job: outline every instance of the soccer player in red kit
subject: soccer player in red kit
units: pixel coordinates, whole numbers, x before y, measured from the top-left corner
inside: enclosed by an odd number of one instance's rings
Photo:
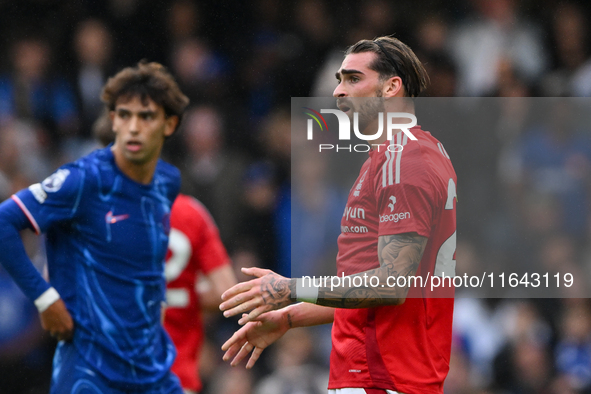
[[[379,393],[442,394],[444,381],[449,368],[453,306],[453,289],[435,295],[429,287],[411,286],[407,280],[413,277],[453,276],[455,272],[456,214],[456,175],[445,149],[429,132],[413,126],[408,134],[401,130],[388,141],[386,132],[371,142],[372,148],[350,192],[341,225],[343,229],[364,228],[363,232],[342,231],[338,239],[337,271],[339,276],[374,277],[380,282],[356,287],[348,282],[332,289],[328,286],[312,287],[301,279],[287,279],[267,270],[252,268],[243,271],[258,278],[237,285],[223,294],[221,307],[227,317],[243,313],[240,323],[245,325],[224,344],[225,360],[233,359],[232,366],[252,352],[246,367],[252,367],[264,349],[291,328],[333,322],[329,392],[336,394]],[[339,109],[353,119],[353,112],[359,113],[359,130],[366,135],[375,135],[380,114],[399,112],[414,114],[414,100],[426,86],[428,77],[422,65],[410,48],[395,38],[383,37],[374,40],[363,40],[350,47],[336,76],[339,83],[334,92]],[[390,287],[395,280],[398,286]],[[404,124],[407,119],[395,123]]]
[[[198,361],[199,351],[203,342],[203,333],[202,310],[218,311],[219,300],[222,293],[236,283],[227,253],[219,237],[218,229],[206,208],[197,200],[187,195],[179,194],[172,207],[171,214],[171,228],[165,268],[165,274],[167,281],[167,304],[164,321],[164,325],[177,349],[177,357],[171,369],[179,377],[185,393],[198,393],[202,387],[198,374]],[[204,275],[209,290],[204,292],[196,292],[199,275]]]

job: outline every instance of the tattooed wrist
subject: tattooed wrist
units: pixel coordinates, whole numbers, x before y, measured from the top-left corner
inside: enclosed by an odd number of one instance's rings
[[[399,234],[382,236],[378,237],[378,259],[381,267],[344,277],[338,281],[338,285],[333,286],[332,280],[330,288],[326,285],[318,289],[316,304],[338,308],[357,308],[376,307],[384,305],[401,305],[405,300],[411,285],[399,286],[391,286],[389,281],[403,277],[405,285],[407,283],[406,279],[416,274],[428,239],[415,233]],[[378,282],[368,285],[364,280],[368,277],[377,278]],[[356,285],[354,281],[356,279],[363,285]],[[349,278],[348,284],[344,278]]]
[[[373,288],[369,287],[352,287],[354,288],[344,289],[344,294],[340,294],[337,296],[335,291],[330,292],[320,290],[319,293],[317,304],[330,307],[351,309],[358,308],[374,307],[388,304],[393,300],[388,297],[384,297],[380,292]]]
[[[274,275],[267,275],[263,280],[261,284],[261,292],[263,299],[263,301],[266,305],[270,305],[273,309],[279,309],[292,303],[292,296],[295,292],[295,288],[296,284],[295,279],[289,279],[278,277]]]

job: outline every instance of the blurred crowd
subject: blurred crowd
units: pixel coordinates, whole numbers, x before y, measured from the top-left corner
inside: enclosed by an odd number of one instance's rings
[[[291,190],[290,97],[331,96],[344,49],[355,41],[392,33],[412,47],[426,66],[431,79],[427,97],[512,97],[499,105],[499,117],[482,119],[469,135],[454,135],[454,127],[432,127],[433,134],[445,144],[458,174],[458,267],[467,270],[486,264],[522,268],[534,259],[549,271],[563,269],[585,278],[591,269],[591,131],[584,122],[568,123],[570,107],[559,100],[544,113],[548,119],[537,127],[525,127],[530,113],[518,97],[591,97],[590,3],[581,1],[539,0],[364,1],[342,0],[256,0],[251,2],[179,0],[112,0],[98,1],[22,0],[15,2],[0,1],[0,199],[46,177],[59,166],[100,146],[92,134],[101,113],[100,90],[109,75],[144,58],[165,64],[175,76],[192,103],[178,131],[167,144],[165,157],[183,171],[183,191],[200,199],[213,214],[241,281],[240,266],[265,266],[289,277],[291,256],[301,256],[309,266],[326,266],[334,263],[342,210],[326,211],[327,201],[345,201],[332,190],[314,186],[323,164],[306,159],[293,169],[308,174],[310,184],[297,186],[305,199],[298,199]],[[493,299],[461,298],[457,300],[450,374],[446,382],[446,394],[591,393],[591,303],[575,290],[563,299]],[[326,392],[330,327],[293,330],[265,353],[253,371],[222,365],[220,346],[237,327],[236,321],[208,315],[201,370],[207,394],[313,394]],[[34,308],[0,267],[0,393],[47,393],[53,341],[42,331]],[[44,262],[42,241],[30,233],[23,233],[29,254],[42,271]],[[293,217],[308,236],[292,240],[290,235],[292,208],[299,214]],[[329,236],[315,235],[322,227]]]

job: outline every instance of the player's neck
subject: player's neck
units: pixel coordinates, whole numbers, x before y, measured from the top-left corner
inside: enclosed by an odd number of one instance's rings
[[[136,163],[129,160],[124,157],[115,150],[113,150],[116,165],[122,173],[132,180],[141,184],[147,185],[151,183],[153,178],[158,160],[158,157],[147,162],[141,163]]]

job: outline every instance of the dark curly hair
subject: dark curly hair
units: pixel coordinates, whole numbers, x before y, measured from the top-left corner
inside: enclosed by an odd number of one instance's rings
[[[136,96],[140,98],[143,104],[147,103],[148,98],[164,108],[166,116],[179,116],[179,122],[185,110],[189,103],[189,99],[183,94],[173,77],[166,69],[163,65],[155,62],[148,62],[144,60],[138,63],[135,67],[129,67],[125,68],[109,79],[105,85],[101,95],[101,99],[109,111],[113,111],[118,99],[124,97],[131,98]]]

